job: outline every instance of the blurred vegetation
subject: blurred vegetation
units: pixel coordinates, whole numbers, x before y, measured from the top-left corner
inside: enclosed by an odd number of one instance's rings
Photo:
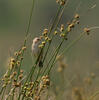
[[[5,72],[7,61],[10,55],[12,55],[15,50],[19,48],[23,41],[25,36],[25,33],[29,16],[29,13],[31,8],[31,4],[32,0],[0,0],[0,73],[1,75]],[[98,35],[99,30],[96,30],[91,32],[93,33],[89,35],[91,36],[86,36],[82,39],[65,54],[68,65],[67,69],[65,71],[65,76],[71,80],[73,75],[74,76],[75,76],[73,85],[76,86],[81,85],[84,77],[89,77],[91,73],[95,73],[96,77],[91,88],[92,89],[99,84],[99,78],[98,80],[99,72],[98,74],[99,68],[99,47],[98,45],[99,41],[98,36],[99,38],[99,33]],[[86,26],[99,26],[99,0],[74,0],[70,0],[65,10],[60,23],[66,24],[69,20],[71,20],[74,15],[76,8],[78,8],[76,12],[81,16],[80,19],[80,25],[75,28],[69,37],[70,37],[67,43],[65,44],[64,44],[63,48],[65,48],[68,43],[75,37],[75,39],[78,34],[80,34],[82,29]],[[55,0],[37,0],[36,3],[32,19],[32,24],[30,30],[31,37],[28,43],[28,48],[25,55],[28,59],[24,60],[24,64],[23,67],[27,70],[29,70],[28,67],[32,63],[31,58],[31,53],[30,55],[32,39],[36,36],[39,36],[44,28],[48,26],[51,20],[56,13],[57,7]],[[57,76],[57,72],[53,69],[52,76],[52,80],[57,84],[61,84],[63,83],[59,82],[58,77],[57,77],[53,76],[56,75]],[[56,39],[57,41],[51,46],[55,47],[56,44],[58,44],[58,39]],[[56,65],[55,70],[57,67]],[[76,82],[78,81],[79,83]]]

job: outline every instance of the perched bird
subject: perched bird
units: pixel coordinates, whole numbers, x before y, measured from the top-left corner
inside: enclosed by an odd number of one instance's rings
[[[36,58],[40,55],[40,56],[38,63],[39,67],[43,66],[42,65],[42,53],[40,54],[41,51],[41,48],[39,48],[40,42],[41,44],[41,39],[39,37],[35,37],[33,40],[32,47],[32,53],[35,58]]]

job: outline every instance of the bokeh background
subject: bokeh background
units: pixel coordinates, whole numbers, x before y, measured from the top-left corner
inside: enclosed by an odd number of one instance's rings
[[[32,2],[32,0],[0,0],[0,74],[4,73],[6,68],[7,63],[9,56],[12,56],[14,51],[15,51],[20,47],[23,42],[25,36],[25,32],[27,27],[30,11]],[[99,84],[99,78],[98,80],[99,74],[99,30],[93,30],[89,36],[86,35],[69,50],[68,53],[65,54],[66,58],[66,61],[68,65],[68,67],[65,73],[68,78],[71,79],[71,77],[77,75],[82,78],[82,77],[91,75],[89,74],[91,73],[95,73],[96,77],[97,76],[95,80],[95,84]],[[71,20],[74,15],[74,13],[78,13],[80,16],[80,25],[76,26],[74,30],[71,33],[68,40],[69,41],[67,44],[74,39],[82,32],[84,27],[88,27],[99,26],[99,0],[69,0],[67,7],[66,7],[60,23],[65,25],[69,20]],[[29,57],[30,55],[32,39],[36,36],[39,36],[44,28],[48,27],[50,20],[55,16],[58,6],[55,0],[36,0],[35,7],[32,19],[32,22],[30,30],[31,37],[29,41],[28,42],[28,48],[26,56],[30,59],[29,60],[25,60],[25,64],[23,65],[27,71],[29,68],[29,64],[31,64],[31,57]],[[58,43],[53,42],[53,47]],[[65,43],[63,48],[67,47]],[[76,9],[77,7],[77,11]]]

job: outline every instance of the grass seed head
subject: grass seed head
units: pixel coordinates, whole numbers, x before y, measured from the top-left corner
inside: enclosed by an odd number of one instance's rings
[[[15,52],[14,55],[17,56],[18,56],[18,52]]]
[[[40,43],[39,48],[43,48],[44,46],[45,45],[41,44]]]
[[[12,57],[10,61],[14,63],[15,63],[15,59],[13,58]]]
[[[23,74],[20,74],[19,77],[19,79],[22,79],[23,78]]]
[[[45,45],[46,42],[44,41],[42,41],[42,45]]]
[[[69,26],[70,28],[74,28],[75,24],[73,23],[72,22]]]
[[[22,51],[20,51],[19,50],[18,55],[21,55],[22,53]]]
[[[67,31],[70,32],[71,30],[71,29],[68,25]]]
[[[88,36],[90,33],[90,29],[88,28],[84,28],[84,32],[87,33]]]
[[[66,34],[62,33],[61,32],[60,37],[65,37],[65,35]]]
[[[80,22],[81,21],[76,21],[76,24],[79,24]]]
[[[63,0],[61,0],[60,3],[61,6],[64,6],[65,5],[65,1]]]
[[[20,61],[17,61],[17,65],[19,68],[20,64]]]
[[[54,35],[57,35],[58,32],[56,31],[55,30]]]
[[[14,77],[17,73],[15,70],[13,73],[13,75]]]
[[[44,29],[43,31],[43,35],[46,36],[47,36],[48,30],[49,29]]]
[[[76,18],[74,19],[80,18],[79,14],[75,14],[74,18]]]
[[[26,50],[26,46],[23,46],[22,49],[24,52]]]
[[[62,24],[61,23],[60,32],[63,32],[64,30],[64,25]]]

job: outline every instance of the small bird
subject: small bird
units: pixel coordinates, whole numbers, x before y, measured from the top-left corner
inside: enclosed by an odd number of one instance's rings
[[[39,37],[35,37],[33,40],[32,47],[32,53],[35,58],[36,58],[40,55],[40,56],[38,63],[39,67],[41,67],[43,63],[42,62],[42,52],[41,55],[40,54],[41,50],[41,48],[39,48],[40,42],[41,44],[41,39]]]

